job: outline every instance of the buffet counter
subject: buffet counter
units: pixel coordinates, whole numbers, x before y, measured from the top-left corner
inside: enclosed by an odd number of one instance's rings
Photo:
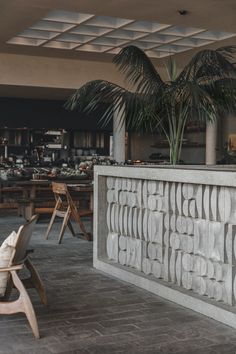
[[[236,174],[232,168],[195,166],[167,167],[128,167],[96,166],[94,172],[94,267],[111,275],[145,289],[160,296],[220,321],[236,328],[236,191]]]

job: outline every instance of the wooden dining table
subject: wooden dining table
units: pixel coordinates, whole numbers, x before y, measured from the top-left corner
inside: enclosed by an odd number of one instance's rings
[[[35,214],[47,214],[52,212],[55,204],[55,201],[51,186],[52,182],[51,180],[29,180],[27,181],[16,181],[15,186],[22,188],[22,197],[18,199],[18,214],[24,217],[28,221]],[[90,181],[92,180],[80,182],[80,180],[60,180],[56,182],[62,183],[66,183],[68,188],[70,192],[74,192],[74,198],[80,200],[82,195],[87,196],[89,205],[88,207],[93,211],[93,185]],[[77,197],[77,193],[81,195]]]

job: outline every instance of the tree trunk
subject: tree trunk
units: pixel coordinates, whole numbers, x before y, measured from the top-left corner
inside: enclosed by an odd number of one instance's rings
[[[170,164],[175,165],[177,165],[179,162],[181,153],[182,145],[182,139],[180,139],[170,144]]]

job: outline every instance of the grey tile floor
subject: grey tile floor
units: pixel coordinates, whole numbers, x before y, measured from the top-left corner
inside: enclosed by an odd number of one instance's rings
[[[47,220],[41,220],[37,225],[32,240],[32,245],[35,251],[32,258],[39,271],[47,289],[49,303],[47,307],[40,304],[37,294],[32,289],[30,293],[37,315],[41,336],[41,340],[35,340],[23,315],[0,316],[0,354],[16,353],[21,354],[45,354],[49,353],[80,354],[110,354],[125,353],[150,354],[166,353],[207,354],[236,353],[236,330],[221,324],[156,296],[138,288],[110,277],[92,268],[92,243],[78,238],[73,238],[67,233],[62,244],[58,245],[56,241],[60,224],[56,223],[48,242],[43,239],[47,224]],[[14,229],[24,221],[16,216],[0,216],[0,242]]]

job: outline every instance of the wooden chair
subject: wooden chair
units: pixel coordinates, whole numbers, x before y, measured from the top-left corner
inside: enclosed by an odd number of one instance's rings
[[[48,228],[45,237],[47,239],[51,230],[51,229],[56,217],[63,218],[62,226],[60,231],[58,243],[61,243],[67,225],[73,236],[75,236],[75,234],[71,221],[72,220],[76,221],[79,225],[82,232],[85,238],[90,241],[92,239],[92,235],[86,231],[86,229],[81,219],[84,216],[88,216],[92,217],[93,211],[89,209],[82,210],[78,210],[71,196],[65,183],[60,183],[52,182],[52,188],[55,198],[56,202]]]
[[[0,272],[8,272],[9,275],[4,295],[0,300],[0,314],[12,314],[21,312],[25,313],[35,337],[39,339],[39,331],[36,317],[34,309],[29,296],[25,288],[35,288],[38,292],[42,303],[46,305],[47,301],[45,290],[39,275],[29,258],[27,249],[32,233],[34,227],[38,217],[36,214],[29,222],[19,228],[17,242],[10,266],[4,268],[0,268]],[[31,272],[29,277],[25,279],[19,278],[19,272],[25,267]],[[13,301],[8,301],[13,288],[16,288],[19,292],[19,297]]]

